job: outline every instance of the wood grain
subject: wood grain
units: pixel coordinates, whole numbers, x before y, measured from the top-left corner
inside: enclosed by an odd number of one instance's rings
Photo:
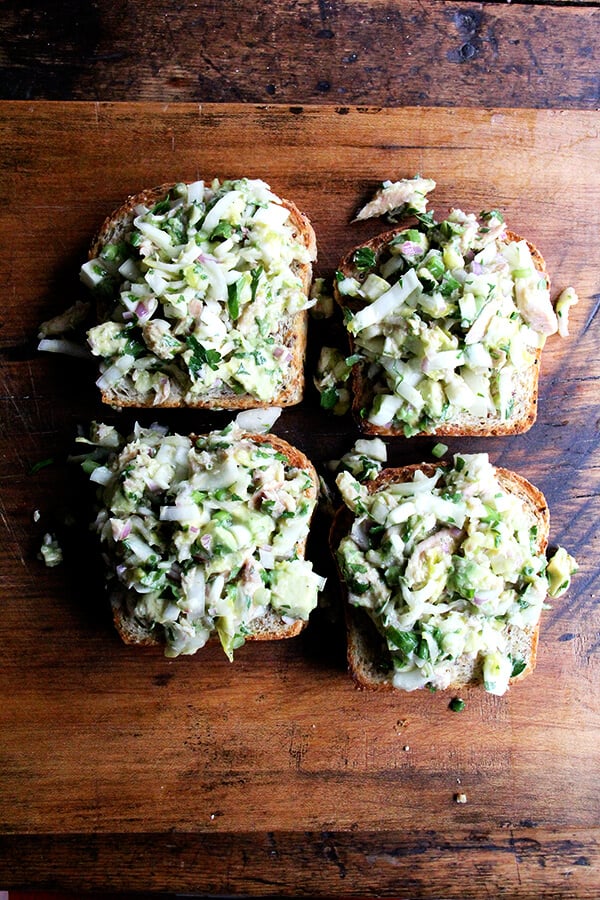
[[[32,874],[44,870],[44,878],[33,880],[38,888],[60,883],[70,890],[126,890],[133,881],[140,889],[152,870],[155,890],[172,891],[173,885],[204,895],[260,896],[329,897],[400,897],[463,900],[468,897],[527,898],[531,900],[584,900],[597,897],[598,839],[595,831],[573,830],[567,835],[555,829],[541,829],[530,824],[493,830],[477,827],[456,827],[449,836],[432,830],[389,833],[290,832],[248,833],[232,838],[226,835],[192,834],[107,836],[82,834],[53,838],[33,836],[0,839],[0,850],[15,859],[14,884],[32,884]],[[443,883],[439,877],[440,869],[449,873]]]
[[[0,95],[5,99],[75,99],[167,101],[312,103],[389,105],[551,107],[595,109],[600,99],[595,51],[600,20],[598,3],[508,3],[443,0],[366,0],[275,0],[266,5],[247,0],[231,0],[172,3],[168,0],[99,0],[91,5],[69,0],[51,8],[40,4],[4,0],[0,37]]]
[[[578,111],[296,108],[241,105],[3,103],[0,126],[0,281],[3,285],[0,404],[2,620],[0,776],[0,885],[74,889],[196,890],[209,893],[283,894],[465,896],[465,886],[513,897],[592,897],[598,895],[599,804],[597,787],[600,549],[598,530],[600,457],[598,431],[600,259],[600,146],[597,114]],[[293,641],[243,647],[231,666],[213,646],[190,658],[175,660],[120,645],[102,595],[99,561],[89,533],[90,491],[67,460],[77,428],[100,416],[127,430],[135,416],[101,408],[88,364],[35,352],[37,325],[79,295],[78,268],[96,226],[127,194],[157,183],[211,174],[260,175],[310,215],[319,239],[318,273],[329,277],[346,249],[377,230],[378,223],[349,226],[352,213],[381,179],[419,172],[438,178],[433,206],[439,214],[454,204],[474,211],[494,205],[544,252],[556,292],[571,283],[581,292],[568,341],[551,338],[543,354],[539,419],[529,434],[510,438],[447,441],[452,450],[486,450],[497,464],[520,470],[545,492],[551,507],[551,540],[574,551],[581,565],[571,591],[544,613],[537,671],[502,699],[469,688],[463,713],[451,713],[445,693],[380,696],[356,691],[345,671],[344,643],[334,587],[306,633]],[[311,389],[302,405],[281,417],[275,431],[307,452],[318,466],[347,450],[357,435],[350,422],[325,415]],[[65,550],[65,566],[46,570],[35,556],[45,529],[58,532]],[[172,411],[160,420],[182,431],[208,429],[228,417]],[[388,441],[392,464],[428,459],[432,441]],[[324,521],[317,521],[311,549],[318,571],[331,572],[322,550]],[[324,323],[311,323],[309,365],[327,334]],[[55,462],[31,475],[32,465],[50,457]],[[465,792],[468,803],[456,804],[455,793]]]

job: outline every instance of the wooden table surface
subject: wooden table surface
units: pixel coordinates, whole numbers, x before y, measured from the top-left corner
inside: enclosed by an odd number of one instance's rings
[[[266,12],[254,3],[66,3],[59,14],[8,0],[0,27],[0,281],[4,288],[0,354],[0,601],[1,605],[0,888],[197,893],[217,896],[596,897],[600,894],[600,804],[598,790],[600,613],[598,549],[600,224],[597,6],[442,2],[273,2]],[[451,450],[487,451],[494,462],[520,470],[545,492],[551,509],[551,543],[567,545],[581,563],[570,592],[544,613],[537,671],[502,699],[469,689],[463,713],[450,713],[447,693],[385,696],[356,691],[345,670],[343,635],[335,606],[322,608],[301,639],[242,648],[231,666],[215,647],[179,661],[123,646],[113,632],[101,587],[95,548],[87,531],[90,493],[67,459],[77,428],[95,418],[131,424],[135,416],[101,409],[87,364],[35,352],[38,322],[63,309],[79,291],[77,271],[95,226],[126,194],[152,184],[215,173],[260,175],[310,214],[320,243],[317,274],[331,276],[341,252],[379,229],[379,223],[350,226],[350,216],[381,179],[418,172],[437,179],[433,209],[500,207],[511,226],[540,246],[556,290],[574,284],[582,299],[571,315],[571,338],[550,338],[543,355],[538,422],[528,434],[505,439],[449,440]],[[347,449],[358,435],[351,423],[323,414],[310,387],[302,406],[286,411],[273,430],[304,449],[319,466]],[[44,530],[57,530],[65,546],[65,565],[47,570],[36,557]],[[173,411],[159,418],[180,431],[220,425],[224,416]],[[388,441],[392,464],[429,458],[431,440]],[[311,324],[308,368],[324,338],[327,329]],[[312,548],[317,569],[329,568],[317,535]],[[32,473],[36,462],[49,458],[55,463]]]

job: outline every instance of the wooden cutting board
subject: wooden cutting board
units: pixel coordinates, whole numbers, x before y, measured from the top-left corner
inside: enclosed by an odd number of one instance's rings
[[[600,145],[597,113],[536,111],[62,103],[3,103],[0,108],[1,457],[1,587],[0,886],[98,887],[260,893],[400,892],[404,884],[418,896],[465,896],[465,883],[531,896],[596,896],[600,813],[598,790],[600,615],[599,611],[600,353],[597,312],[600,301]],[[79,297],[78,269],[96,227],[127,195],[154,184],[218,175],[262,177],[310,215],[319,241],[318,275],[331,276],[342,253],[382,227],[378,222],[350,226],[350,217],[381,181],[419,173],[438,180],[430,205],[440,215],[454,205],[470,211],[499,207],[512,229],[534,241],[546,258],[555,293],[572,284],[582,297],[572,313],[570,339],[550,338],[543,355],[538,422],[526,436],[448,441],[451,451],[488,451],[493,462],[518,470],[545,492],[551,509],[551,543],[565,545],[580,561],[571,591],[544,612],[537,672],[501,699],[467,689],[463,713],[450,712],[448,693],[381,695],[356,691],[345,670],[344,641],[333,578],[327,601],[301,639],[242,647],[233,665],[213,646],[188,659],[166,660],[160,651],[125,648],[113,631],[102,590],[97,550],[88,534],[90,492],[77,467],[66,462],[78,429],[99,418],[127,430],[136,417],[101,407],[87,362],[36,353],[37,326]],[[303,449],[318,466],[348,450],[358,435],[352,423],[320,411],[309,373],[306,399],[300,407],[286,411],[273,430]],[[139,416],[146,425],[156,418],[175,429],[201,431],[227,421],[222,415],[173,411]],[[431,440],[389,441],[389,460],[397,464],[430,459]],[[36,557],[44,532],[55,531],[64,545],[65,564],[49,570]],[[315,567],[329,575],[330,566],[320,532],[313,544]],[[309,366],[326,335],[326,325],[311,324]]]

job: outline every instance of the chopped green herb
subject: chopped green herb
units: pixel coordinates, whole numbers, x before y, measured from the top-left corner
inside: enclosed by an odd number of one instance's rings
[[[29,474],[35,474],[42,469],[54,464],[55,460],[52,456],[43,460],[41,460],[35,463],[30,467]]]
[[[361,247],[356,250],[353,256],[353,261],[358,271],[366,271],[369,269],[373,268],[376,262],[376,255],[369,247]]]
[[[197,376],[203,365],[208,365],[211,369],[216,370],[221,357],[220,353],[213,349],[207,349],[196,339],[194,335],[188,335],[186,338],[186,344],[192,351],[192,355],[188,362],[188,366],[190,373],[193,377]]]
[[[263,268],[259,266],[251,271],[251,299],[254,303],[256,296],[256,294],[260,278],[263,273]]]
[[[229,314],[234,321],[238,319],[240,312],[240,296],[244,281],[241,277],[235,282],[228,285],[228,308]]]
[[[526,662],[522,659],[515,659],[511,658],[513,664],[511,674],[512,678],[516,677],[524,671],[526,667]]]
[[[420,212],[411,207],[407,211],[410,213],[415,215],[416,219],[428,228],[435,226],[434,212],[432,211],[425,213]]]
[[[323,391],[320,396],[320,404],[323,409],[333,409],[336,405],[339,399],[339,395],[337,389],[334,387],[330,387]]]
[[[463,711],[465,707],[465,701],[459,698],[453,698],[449,704],[449,709],[454,712],[459,712]]]
[[[492,218],[498,220],[496,221],[500,223],[504,222],[504,219],[501,213],[498,210],[494,209],[489,211],[481,211],[480,216],[482,220],[488,221]]]
[[[360,354],[356,353],[352,355],[345,358],[345,364],[350,367],[354,365],[359,362],[360,362],[361,358]]]
[[[406,658],[417,649],[419,642],[417,635],[413,632],[404,632],[392,627],[391,627],[386,631],[392,643]]]
[[[154,215],[161,215],[169,211],[170,207],[170,202],[166,198],[156,203],[153,208],[152,206],[151,213]]]
[[[218,223],[209,238],[210,241],[225,240],[231,237],[234,231],[233,226],[228,222],[223,221]]]

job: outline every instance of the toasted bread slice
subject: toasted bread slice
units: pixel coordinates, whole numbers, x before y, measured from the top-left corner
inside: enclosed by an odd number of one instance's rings
[[[216,319],[214,302],[209,324],[201,324],[203,293],[194,297],[187,286],[184,312],[179,306],[176,316],[165,302],[165,295],[158,295],[158,304],[142,328],[130,311],[119,304],[119,292],[129,286],[128,273],[121,275],[112,271],[96,293],[98,323],[114,320],[131,329],[131,337],[143,359],[142,368],[157,376],[152,379],[136,373],[140,366],[139,360],[120,377],[99,377],[102,401],[114,407],[185,407],[238,410],[271,406],[287,407],[301,402],[304,388],[304,365],[308,316],[306,308],[312,277],[312,263],[316,258],[316,238],[311,223],[293,202],[276,197],[264,184],[265,196],[276,198],[269,202],[288,211],[286,239],[290,243],[286,250],[289,276],[297,282],[293,290],[285,283],[283,289],[295,292],[291,310],[286,309],[284,299],[280,313],[272,316],[269,325],[258,330],[255,320],[264,317],[265,297],[275,295],[276,301],[282,292],[278,289],[252,287],[252,298],[233,314],[229,292],[236,269],[226,267],[209,289],[209,295],[222,308]],[[181,192],[181,186],[163,185],[132,195],[105,220],[90,246],[88,268],[116,247],[128,247],[128,253],[144,274],[144,250],[130,247],[136,216],[144,210],[151,210]],[[272,373],[269,383],[254,389],[236,380],[234,371],[221,371],[221,363],[240,352],[249,353],[275,348],[265,361],[257,360],[257,366]],[[171,357],[162,344],[148,337],[148,330],[158,319],[160,329],[168,322],[167,340],[178,347]],[[128,349],[115,345],[116,352],[102,358],[101,372],[105,373]],[[231,342],[232,330],[243,319],[251,324],[248,335]],[[252,272],[251,253],[240,263],[239,274]],[[266,283],[272,276],[259,261],[254,270]],[[209,242],[198,247],[198,257],[202,258],[202,249],[224,246],[222,234],[217,244]],[[236,241],[234,249],[247,246],[248,229]],[[197,371],[211,376],[205,386],[198,387]],[[208,265],[218,269],[222,262],[207,252]],[[193,349],[203,355],[188,362],[190,340]],[[94,354],[103,356],[95,345],[90,331],[90,343]],[[232,189],[241,183],[257,183],[242,179],[231,183]],[[204,360],[207,350],[218,362]],[[185,263],[176,277],[181,280]],[[276,260],[272,262],[274,272],[280,262]],[[212,377],[211,371],[218,368],[217,377]],[[230,224],[225,218],[221,223],[226,228]]]
[[[351,355],[359,354],[363,358],[354,364],[351,377],[352,413],[363,433],[394,436],[435,435],[463,435],[484,436],[523,433],[534,424],[537,414],[539,368],[545,336],[532,328],[525,342],[526,359],[518,367],[510,365],[510,376],[498,376],[504,364],[499,359],[506,352],[492,347],[493,367],[489,368],[489,385],[485,386],[487,408],[474,410],[446,401],[443,411],[428,415],[415,413],[409,406],[407,417],[385,421],[369,421],[378,393],[390,393],[390,385],[378,364],[376,353],[362,351],[354,335],[348,333]],[[390,247],[408,227],[404,226],[383,233],[352,249],[341,261],[338,267],[339,275],[334,287],[335,298],[339,305],[354,314],[363,309],[367,302],[359,297],[345,296],[340,292],[339,281],[342,277],[363,282],[367,274],[357,268],[356,253],[366,250],[372,254],[373,264],[367,271],[378,275],[381,266],[390,260]],[[544,259],[536,247],[508,229],[502,238],[505,244],[524,242],[530,252],[533,265],[546,282],[548,293],[550,284]],[[450,329],[462,348],[468,326],[456,320]],[[550,318],[550,324],[544,322],[540,327],[550,334],[555,330],[554,314],[546,297],[544,311]],[[396,357],[410,364],[413,360],[410,353],[396,353]],[[515,305],[510,303],[506,312],[514,316],[520,314]],[[425,320],[436,324],[441,318]],[[456,308],[453,316],[461,318]],[[389,327],[385,334],[394,335]],[[504,378],[500,389],[498,378]],[[484,371],[475,367],[475,373]],[[500,396],[491,397],[495,391]]]
[[[340,544],[350,533],[358,517],[345,506],[336,513],[330,533],[331,549],[337,561],[345,601],[344,606],[347,634],[347,654],[349,670],[358,688],[391,691],[404,685],[394,685],[394,664],[380,619],[358,604],[356,596],[350,603],[351,590],[346,580],[338,555]],[[503,468],[494,468],[495,476],[503,491],[517,499],[521,507],[525,526],[535,537],[532,552],[538,556],[544,556],[547,548],[549,531],[549,511],[544,495],[521,475]],[[502,633],[506,653],[514,660],[520,661],[518,668],[509,680],[511,684],[532,672],[536,663],[540,622],[536,620],[526,624],[504,623]],[[484,682],[484,653],[480,651],[461,654],[448,663],[439,662],[444,667],[441,683],[433,677],[428,685],[438,688],[456,690],[470,684],[478,685]],[[443,463],[431,464],[426,463],[383,470],[367,487],[369,495],[374,495],[395,484],[413,481],[416,472],[420,472],[429,479],[439,470],[446,471],[449,467]],[[453,551],[458,554],[465,553],[459,544]],[[444,596],[440,600],[443,604],[448,598]],[[538,597],[538,605],[541,612],[541,602]]]
[[[320,486],[314,466],[302,452],[277,436],[234,431],[221,442],[218,431],[207,436],[165,435],[164,440],[151,435],[152,429],[138,429],[108,465],[114,478],[104,482],[96,526],[103,542],[114,625],[125,643],[143,646],[164,645],[167,655],[191,654],[218,635],[228,656],[246,640],[274,640],[295,636],[306,626],[310,610],[315,606],[321,581],[305,558],[308,529]],[[167,466],[188,467],[166,485],[164,468],[153,474],[144,473],[145,460],[152,462],[163,455]],[[146,487],[133,504],[123,506],[122,485],[132,476],[138,486],[144,478]],[[241,481],[210,491],[213,473],[223,484],[236,475]],[[293,589],[284,598],[287,566],[292,565]],[[178,448],[169,456],[164,447],[168,439],[176,439]],[[272,468],[279,480],[270,484],[265,480]],[[267,511],[273,520],[270,526],[264,524]],[[182,508],[183,518],[168,514]],[[138,537],[149,545],[138,550]],[[253,529],[258,529],[263,538],[258,542]],[[246,462],[256,452],[261,459]],[[284,534],[286,527],[292,528],[289,539]],[[284,587],[275,591],[281,577]],[[156,591],[148,601],[148,589]],[[227,628],[228,615],[234,624]],[[218,629],[225,622],[224,634]]]

